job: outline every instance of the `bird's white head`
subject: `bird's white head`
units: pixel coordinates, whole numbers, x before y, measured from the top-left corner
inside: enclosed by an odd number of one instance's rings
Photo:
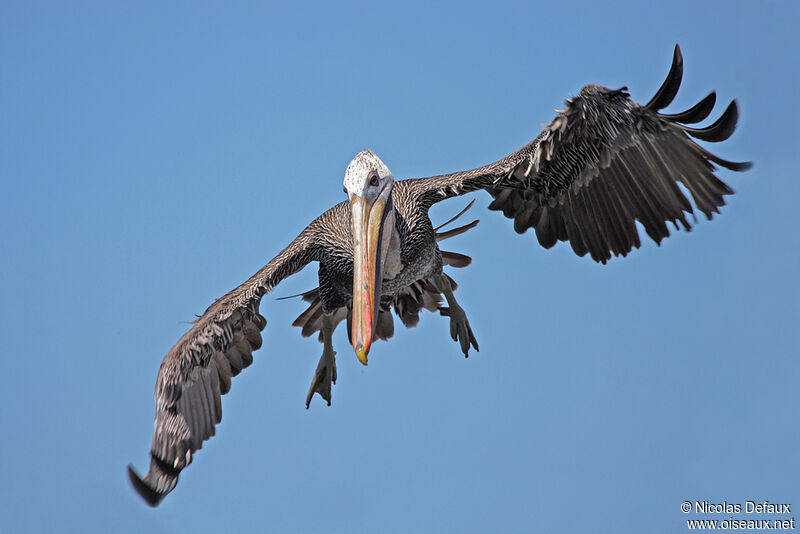
[[[353,261],[354,271],[351,339],[357,356],[363,364],[367,365],[367,357],[374,333],[379,312],[384,258],[388,249],[389,237],[394,226],[394,212],[391,197],[394,179],[386,165],[371,150],[362,150],[348,165],[344,180],[344,190],[348,195],[350,203],[353,238]]]
[[[355,196],[369,197],[381,192],[388,183],[393,183],[394,179],[388,168],[375,153],[367,149],[360,152],[353,158],[347,167],[344,179],[344,189],[351,200]]]

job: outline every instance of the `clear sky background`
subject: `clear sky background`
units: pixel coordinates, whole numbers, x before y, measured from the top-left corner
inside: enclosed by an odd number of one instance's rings
[[[800,517],[798,387],[800,376],[798,210],[800,10],[794,2],[573,3],[394,3],[391,7],[356,4],[4,2],[0,5],[0,259],[3,386],[0,390],[0,507],[3,532],[471,532],[683,532],[683,500],[787,502]],[[342,328],[335,335],[339,376],[330,409],[317,397],[307,412],[303,401],[322,346],[290,327],[303,303],[273,300],[316,286],[315,266],[284,283],[262,301],[265,345],[223,400],[224,420],[158,510],[147,508],[127,483],[125,465],[146,471],[152,432],[154,383],[160,361],[194,316],[262,266],[323,210],[344,199],[341,182],[347,162],[362,148],[374,149],[400,179],[475,167],[499,159],[533,139],[566,98],[588,83],[630,87],[633,98],[646,103],[666,76],[676,41],[683,47],[686,76],[672,111],[684,110],[716,87],[721,107],[736,96],[742,109],[739,128],[731,140],[713,149],[724,158],[756,162],[748,174],[720,173],[737,192],[718,218],[603,266],[574,255],[567,244],[544,251],[531,234],[517,235],[502,214],[486,211],[490,196],[480,193],[471,214],[483,220],[476,230],[447,242],[445,248],[474,256],[471,267],[452,272],[482,351],[466,360],[449,337],[446,319],[427,313],[413,331],[397,325],[394,340],[374,345],[368,368],[358,363]],[[460,198],[432,209],[433,221],[443,221],[468,202]]]

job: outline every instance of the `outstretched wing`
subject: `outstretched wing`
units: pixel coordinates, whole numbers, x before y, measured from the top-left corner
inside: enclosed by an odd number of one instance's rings
[[[267,322],[259,313],[260,299],[283,279],[300,270],[310,262],[319,259],[318,229],[320,218],[313,222],[285,249],[247,281],[212,304],[190,329],[166,355],[159,369],[155,394],[156,411],[150,468],[146,476],[141,479],[129,465],[129,476],[137,492],[152,506],[156,505],[176,486],[180,471],[191,463],[194,452],[201,448],[203,442],[215,434],[215,425],[221,421],[221,396],[229,391],[232,377],[253,362],[252,351],[258,349],[262,342],[260,332]]]
[[[566,106],[535,140],[517,152],[493,164],[468,171],[407,181],[427,206],[447,198],[484,188],[495,198],[489,207],[514,220],[514,228],[520,234],[533,227],[540,244],[547,248],[567,239],[579,256],[589,253],[595,261],[605,263],[613,254],[624,256],[640,243],[635,221],[640,221],[651,238],[658,243],[669,235],[668,222],[691,229],[685,215],[693,212],[693,207],[679,187],[678,182],[689,191],[696,207],[709,219],[725,202],[723,197],[734,192],[715,175],[715,164],[736,171],[747,170],[752,164],[730,162],[713,155],[688,136],[711,142],[724,141],[734,132],[738,117],[736,101],[731,103],[716,122],[704,128],[686,126],[704,120],[714,107],[716,96],[714,91],[690,109],[678,114],[658,113],[674,100],[682,78],[683,62],[680,50],[676,44],[671,70],[655,96],[644,107],[631,99],[625,87],[615,90],[596,85],[585,86]]]

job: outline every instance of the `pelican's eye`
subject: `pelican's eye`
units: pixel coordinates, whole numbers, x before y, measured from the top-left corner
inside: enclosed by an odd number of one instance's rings
[[[373,172],[370,177],[369,180],[369,185],[374,187],[378,185],[379,181],[377,174]]]

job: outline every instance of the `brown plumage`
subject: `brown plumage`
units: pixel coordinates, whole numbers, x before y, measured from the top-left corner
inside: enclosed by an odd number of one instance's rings
[[[394,332],[393,321],[390,313],[393,308],[403,324],[407,327],[414,327],[419,322],[419,312],[423,309],[434,312],[438,310],[442,302],[441,294],[427,280],[418,280],[400,292],[386,299],[379,314],[379,320],[375,334],[377,339],[386,340],[390,339]],[[322,328],[323,307],[319,287],[298,295],[304,301],[310,303],[309,307],[296,318],[292,326],[301,328],[301,337],[309,337],[315,333],[319,332],[318,340],[322,342],[321,326]],[[465,225],[443,232],[438,231],[463,215],[474,203],[474,198],[462,211],[435,229],[435,239],[437,243],[449,238],[459,235],[477,226],[480,220],[475,220]],[[455,268],[464,268],[471,264],[472,259],[468,256],[454,252],[440,250],[443,266],[451,266]],[[347,306],[336,310],[334,322],[337,324],[346,319],[350,321],[351,311]],[[454,289],[458,286],[451,277],[451,284]]]
[[[641,243],[635,224],[638,220],[656,243],[670,235],[667,223],[690,230],[686,215],[697,209],[710,220],[733,191],[715,175],[715,164],[737,172],[747,169],[751,164],[726,161],[701,148],[691,137],[711,142],[723,141],[733,133],[738,117],[736,102],[731,102],[718,120],[704,128],[689,127],[710,115],[716,99],[714,92],[683,113],[665,114],[659,112],[671,103],[679,88],[684,62],[676,45],[671,71],[657,93],[644,107],[631,99],[625,88],[613,90],[593,84],[583,88],[531,143],[514,153],[486,167],[439,176],[395,182],[385,166],[371,151],[359,154],[348,169],[344,184],[352,190],[385,183],[392,195],[382,225],[380,260],[382,282],[373,337],[387,340],[394,332],[391,309],[407,327],[417,325],[420,310],[437,311],[451,318],[451,337],[459,342],[465,355],[478,345],[463,312],[453,298],[454,281],[442,273],[442,266],[466,267],[472,260],[466,255],[438,250],[437,242],[470,230],[478,221],[447,231],[432,228],[427,209],[441,200],[483,189],[494,197],[489,209],[502,211],[520,234],[533,227],[539,243],[546,248],[567,240],[577,254],[605,264],[612,256],[626,255]],[[317,218],[284,250],[246,282],[212,304],[165,357],[158,374],[155,397],[156,411],[150,469],[142,480],[129,468],[130,477],[139,494],[154,506],[177,484],[178,476],[222,419],[220,397],[231,388],[231,379],[253,362],[252,352],[261,346],[261,333],[267,322],[259,313],[260,300],[282,280],[314,261],[319,262],[319,287],[301,295],[310,305],[294,322],[306,337],[318,332],[324,342],[325,325],[353,321],[354,233],[350,202],[341,202]],[[337,376],[331,353],[319,366],[308,399],[317,391],[330,402],[330,386]],[[693,206],[678,184],[690,193]],[[450,307],[442,307],[444,294]]]

